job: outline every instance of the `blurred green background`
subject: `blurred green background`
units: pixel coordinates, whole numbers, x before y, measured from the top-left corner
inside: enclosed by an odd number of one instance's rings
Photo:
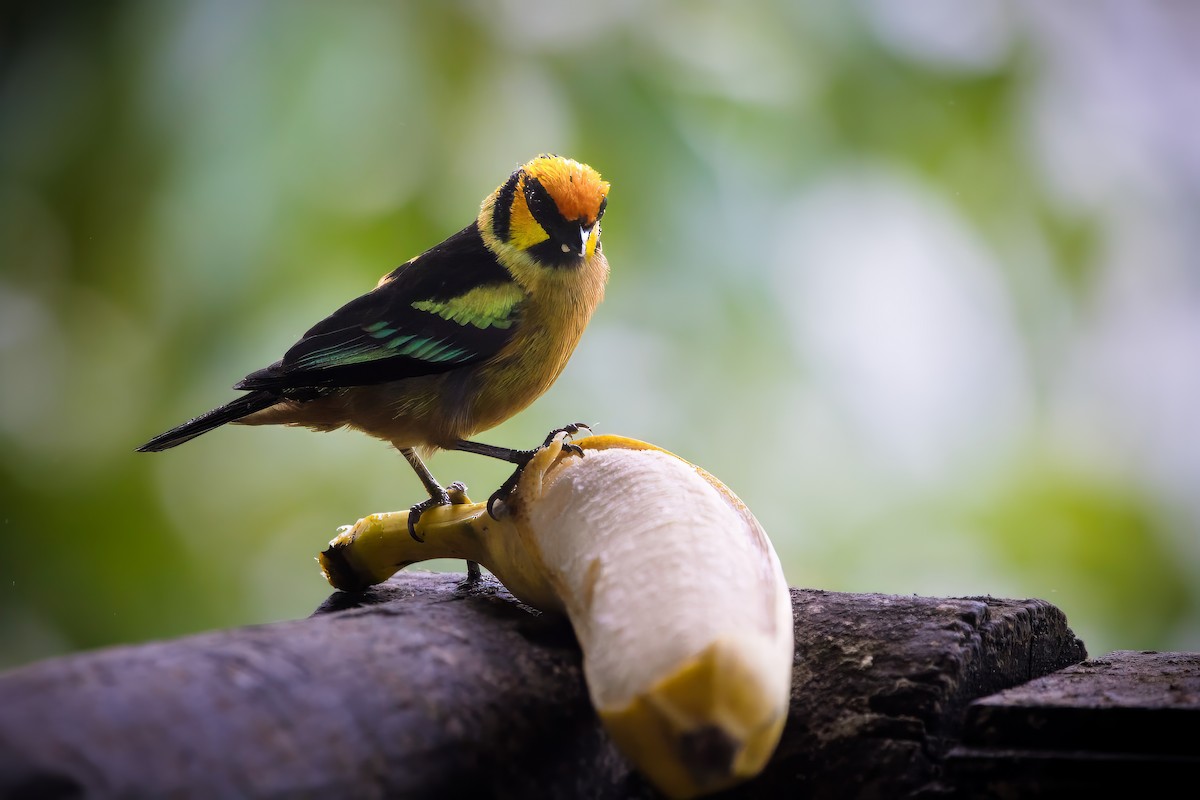
[[[1061,607],[1094,656],[1116,649],[1200,649],[1200,179],[1200,6],[1185,3],[893,2],[590,2],[209,2],[5,3],[0,21],[0,667],[83,649],[307,615],[329,592],[313,559],[342,523],[419,500],[421,486],[398,454],[361,434],[227,427],[165,454],[134,454],[146,438],[230,398],[234,381],[277,358],[305,329],[395,266],[463,226],[514,167],[543,150],[589,162],[613,184],[603,241],[613,269],[608,295],[559,383],[530,409],[481,439],[530,447],[552,426],[579,419],[669,448],[715,473],[752,507],[775,542],[792,585],[846,591],[1043,598]],[[444,482],[459,478],[484,498],[509,470],[481,457],[439,453],[429,465]]]

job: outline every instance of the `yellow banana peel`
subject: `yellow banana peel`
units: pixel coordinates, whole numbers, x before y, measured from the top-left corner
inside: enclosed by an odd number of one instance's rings
[[[660,791],[674,798],[691,798],[728,788],[758,775],[774,752],[787,717],[794,644],[790,593],[773,546],[750,510],[715,477],[673,454],[642,442],[614,435],[581,438],[582,457],[564,450],[562,433],[532,458],[498,520],[490,518],[484,505],[459,494],[454,504],[425,511],[416,527],[426,541],[417,543],[407,532],[407,511],[371,515],[343,528],[318,559],[333,587],[354,591],[382,581],[405,566],[427,559],[449,557],[476,561],[489,570],[520,600],[545,612],[565,614],[572,623],[584,655],[584,671],[593,705],[617,745]]]

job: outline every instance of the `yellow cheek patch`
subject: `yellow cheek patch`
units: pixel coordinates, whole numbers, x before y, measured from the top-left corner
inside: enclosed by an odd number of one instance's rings
[[[517,187],[511,210],[509,242],[516,247],[523,250],[549,239],[549,235],[533,217],[525,198],[524,191],[524,179],[523,175]]]
[[[526,164],[523,169],[538,180],[554,200],[563,219],[593,221],[599,214],[600,204],[609,191],[610,184],[602,180],[600,174],[588,165],[573,160],[555,156],[541,156]]]
[[[481,329],[493,328],[508,329],[517,320],[517,307],[526,297],[525,292],[512,282],[479,286],[457,297],[444,301],[419,301],[411,304],[414,309],[431,313],[462,325],[469,324]]]

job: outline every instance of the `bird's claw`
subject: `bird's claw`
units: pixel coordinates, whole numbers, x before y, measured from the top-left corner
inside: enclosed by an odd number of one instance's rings
[[[499,519],[495,510],[495,504],[507,501],[508,497],[515,489],[525,468],[536,453],[550,445],[559,434],[565,434],[569,437],[578,433],[582,430],[592,432],[592,427],[585,423],[579,422],[568,424],[550,431],[541,446],[529,450],[517,451],[518,465],[513,473],[489,498],[487,504],[487,513],[494,519]],[[564,453],[583,457],[584,451],[580,446],[565,440],[560,443]]]
[[[422,502],[415,504],[410,508],[407,519],[408,532],[413,539],[420,543],[424,543],[425,539],[417,533],[416,528],[417,523],[424,512],[437,506],[450,505],[452,502],[450,494],[445,490],[441,490],[439,495],[433,496]],[[447,488],[451,491],[465,491],[465,486],[461,484],[452,484]]]
[[[564,433],[569,437],[574,435],[582,431],[592,432],[591,426],[585,423],[579,422],[574,423],[570,423],[562,427],[552,430],[548,435],[544,441],[542,447],[549,446],[558,434]],[[565,439],[562,443],[562,449],[569,454],[573,454],[582,457],[584,453],[583,449],[579,446]],[[536,449],[530,452],[530,457],[538,451]]]
[[[569,423],[559,428],[551,430],[543,442],[543,447],[549,445],[559,433],[564,433],[569,436],[573,436],[582,430],[591,433],[593,429],[587,423],[577,422],[575,423]],[[564,443],[564,447],[569,449],[573,447],[578,450],[580,455],[582,455],[582,450],[568,443]],[[536,449],[530,452],[536,452]]]
[[[487,512],[492,519],[498,520],[499,518],[495,510],[495,504],[501,502],[505,502],[516,486],[524,469],[525,464],[521,464],[513,473],[489,498],[487,502]]]

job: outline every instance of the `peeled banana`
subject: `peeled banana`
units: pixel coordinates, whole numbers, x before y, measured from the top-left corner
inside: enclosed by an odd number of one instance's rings
[[[497,521],[460,493],[454,504],[425,511],[417,525],[423,544],[407,534],[407,511],[372,515],[342,529],[318,561],[333,587],[354,591],[384,580],[404,566],[428,559],[447,557],[476,561],[489,570],[520,600],[546,612],[566,614],[573,626],[584,654],[584,671],[592,703],[616,744],[661,792],[675,798],[697,797],[739,784],[761,772],[779,741],[788,711],[794,643],[790,593],[772,544],[750,510],[714,476],[668,452],[640,441],[614,436],[591,436],[579,441],[583,457],[564,449],[563,433],[533,457]]]

